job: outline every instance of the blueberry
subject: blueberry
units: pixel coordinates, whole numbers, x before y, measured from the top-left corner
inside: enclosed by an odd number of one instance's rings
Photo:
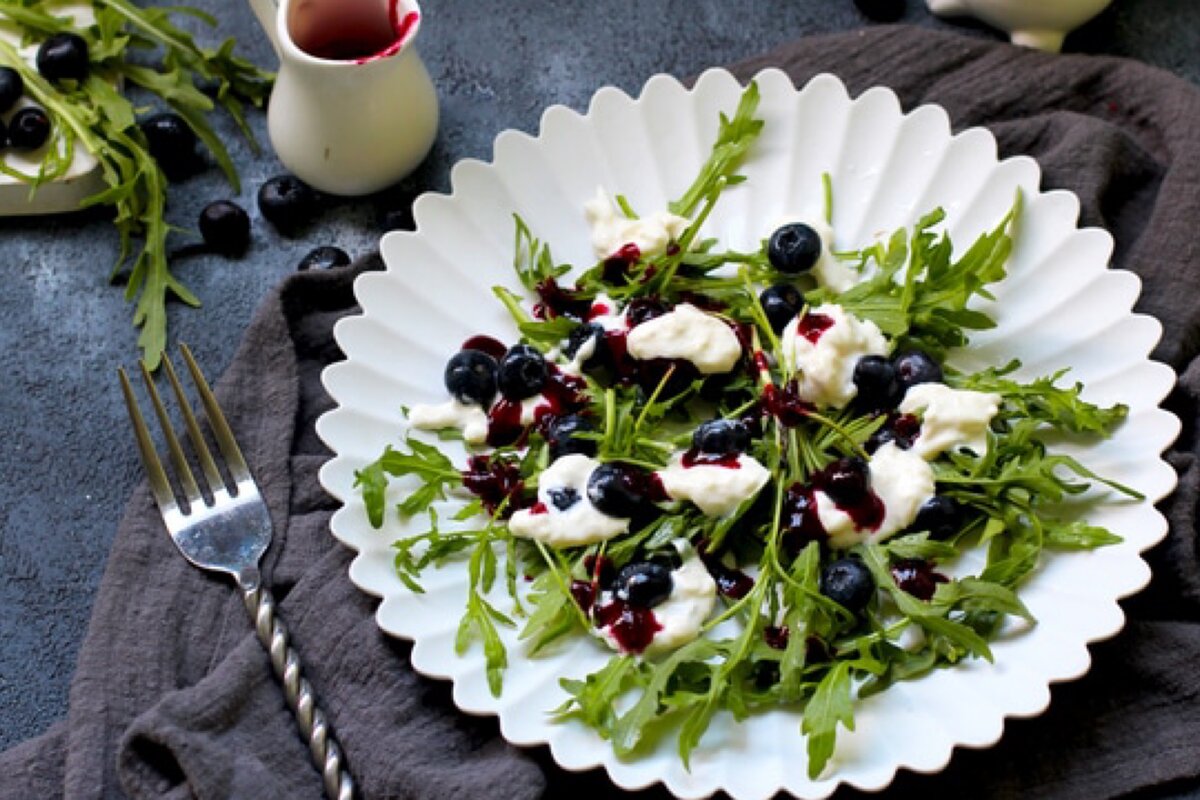
[[[548,494],[553,505],[561,511],[565,511],[580,501],[580,497],[578,491],[571,487],[562,487],[548,490]]]
[[[793,286],[786,284],[777,284],[766,289],[759,295],[759,301],[772,328],[777,334],[782,332],[784,328],[803,308],[805,300],[801,292]]]
[[[958,502],[947,496],[935,495],[924,502],[910,528],[914,531],[928,531],[932,539],[946,539],[962,530],[965,519],[965,510]]]
[[[669,310],[668,305],[659,299],[651,297],[633,299],[627,306],[625,316],[630,328],[635,327],[657,317],[665,315]]]
[[[516,345],[508,350],[500,361],[496,378],[499,389],[506,399],[521,400],[538,394],[544,385],[548,374],[547,364],[542,354],[535,348],[529,345]]]
[[[943,381],[943,373],[941,368],[935,360],[925,352],[918,350],[911,350],[898,355],[893,360],[896,378],[901,390],[905,391],[912,386],[924,383],[937,383]]]
[[[487,409],[496,394],[497,363],[491,355],[475,350],[461,350],[449,359],[444,372],[444,383],[448,391],[462,404],[477,404]]]
[[[8,142],[14,148],[20,150],[35,150],[43,146],[49,137],[51,129],[50,119],[43,109],[30,106],[18,110],[10,119],[8,129]]]
[[[343,250],[335,246],[326,245],[317,247],[312,250],[302,258],[298,265],[298,270],[303,271],[312,269],[321,270],[345,266],[351,263],[351,257]]]
[[[0,66],[0,114],[5,113],[11,109],[24,92],[24,83],[20,74],[13,68]]]
[[[773,267],[780,272],[788,274],[796,274],[810,270],[820,257],[822,249],[822,241],[818,233],[810,226],[803,223],[791,223],[778,228],[771,236],[768,243],[768,258]]]
[[[822,570],[819,581],[819,590],[821,594],[838,603],[851,612],[858,613],[866,607],[875,592],[875,583],[868,568],[859,559],[848,557],[833,561]]]
[[[146,139],[150,153],[170,180],[180,180],[197,171],[199,160],[196,152],[197,138],[195,134],[182,117],[173,113],[161,113],[150,117],[140,123],[139,127]]]
[[[257,197],[260,210],[263,216],[282,233],[291,235],[310,222],[316,211],[317,199],[315,192],[304,182],[292,175],[284,174],[269,179],[261,186]]]
[[[669,568],[660,563],[651,561],[629,563],[618,572],[615,583],[615,593],[618,599],[632,606],[650,608],[663,602],[670,596],[673,586],[673,581]]]
[[[226,255],[234,256],[244,253],[250,243],[250,221],[246,212],[238,205],[230,201],[223,200],[212,203],[205,207],[199,216],[199,229],[207,246],[214,251]]]
[[[904,16],[906,5],[905,0],[854,0],[855,5],[864,16],[873,21],[880,22],[895,22]]]
[[[605,329],[599,324],[594,322],[584,324],[577,327],[570,334],[563,352],[569,358],[574,359],[581,348],[590,341],[594,341],[595,345],[592,355],[583,360],[582,364],[586,369],[595,365],[600,361],[601,349],[604,342]]]
[[[635,516],[645,508],[646,499],[640,476],[633,467],[615,463],[607,463],[599,466],[589,476],[587,490],[589,499],[600,512],[618,518],[629,518]]]
[[[48,80],[55,81],[66,79],[82,80],[88,75],[89,59],[87,42],[80,36],[73,33],[57,33],[46,39],[38,49],[36,59],[38,71]]]
[[[6,126],[2,119],[0,119],[0,149],[3,149],[7,145],[8,137],[8,131]]]
[[[856,403],[860,408],[870,411],[885,411],[893,409],[900,399],[900,391],[894,366],[885,356],[869,355],[859,359],[855,366],[853,377],[853,382],[857,388]]]
[[[715,419],[702,423],[695,431],[692,438],[692,447],[700,452],[716,455],[720,455],[745,452],[749,448],[751,440],[750,433],[739,420]]]
[[[555,460],[567,454],[579,454],[595,456],[599,443],[593,439],[578,437],[577,433],[595,431],[594,425],[586,418],[576,415],[568,415],[554,419],[546,432],[545,437],[549,447],[550,459]]]
[[[858,504],[866,497],[870,487],[870,475],[868,465],[863,459],[856,457],[845,457],[835,461],[822,472],[820,488],[839,506],[852,506]]]

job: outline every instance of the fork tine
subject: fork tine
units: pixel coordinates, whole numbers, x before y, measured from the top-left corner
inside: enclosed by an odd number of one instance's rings
[[[214,492],[225,485],[197,422],[190,403],[189,403],[169,357],[164,353],[162,362],[182,413],[188,436],[206,477],[210,490]]]
[[[230,428],[208,384],[195,361],[189,347],[180,342],[180,350],[197,389],[212,431],[232,475],[236,481],[252,479],[249,470]]]
[[[167,445],[169,456],[188,503],[193,505],[198,502],[204,502],[201,493],[175,434],[163,403],[148,369],[143,361],[140,365],[143,378]]]
[[[123,368],[118,368],[118,373],[130,420],[133,426],[136,440],[143,465],[147,473],[151,490],[161,512],[176,511],[178,506],[164,470],[160,461],[141,413],[128,378]]]

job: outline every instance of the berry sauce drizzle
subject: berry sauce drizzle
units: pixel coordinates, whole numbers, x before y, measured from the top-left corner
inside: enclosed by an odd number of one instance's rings
[[[813,313],[808,313],[797,322],[797,334],[815,345],[825,331],[834,325],[834,319],[826,315]]]
[[[602,628],[607,627],[610,633],[617,642],[622,652],[633,653],[642,653],[652,641],[655,633],[663,628],[650,609],[631,605],[615,598],[607,604],[593,608],[593,616],[597,626]]]
[[[933,597],[938,583],[947,583],[949,579],[944,575],[934,571],[934,562],[919,559],[904,559],[894,563],[891,567],[892,576],[899,588],[922,601],[928,601]]]
[[[764,630],[764,638],[769,647],[779,650],[785,650],[787,646],[789,638],[789,630],[787,626],[767,626]]]
[[[498,361],[504,356],[508,348],[500,341],[492,337],[484,335],[476,335],[463,342],[461,346],[461,350],[472,350],[482,352],[494,358]]]
[[[886,509],[882,500],[872,489],[868,488],[857,502],[843,504],[832,497],[828,498],[834,502],[835,507],[847,514],[851,519],[858,530],[877,530],[884,519]],[[824,490],[827,484],[828,478],[826,471],[821,471],[813,475],[813,482],[814,488]]]
[[[781,388],[773,384],[768,384],[763,390],[762,397],[763,403],[767,411],[778,420],[780,424],[786,427],[796,427],[815,410],[815,406],[799,397],[798,381],[793,379]]]
[[[701,560],[716,584],[717,590],[721,595],[734,599],[739,599],[746,596],[754,587],[754,579],[740,570],[726,566],[717,555],[709,554],[705,548],[706,542],[702,542],[698,550]]]
[[[690,468],[701,465],[722,467],[729,469],[741,469],[740,454],[735,452],[719,454],[701,452],[695,448],[691,448],[684,453],[680,461],[685,468]]]
[[[797,483],[787,489],[782,506],[781,526],[782,532],[782,542],[789,553],[794,556],[804,549],[812,541],[823,542],[829,537],[820,520],[812,487]]]
[[[524,488],[517,463],[506,459],[492,459],[485,455],[476,455],[468,458],[468,468],[461,473],[464,487],[481,499],[486,510],[493,514],[502,503],[507,499],[506,515],[522,506],[521,494]]]
[[[541,392],[541,402],[535,407],[533,424],[529,425],[522,424],[522,401],[516,401],[501,397],[488,412],[487,445],[494,447],[500,447],[510,445],[523,446],[531,427],[535,425],[547,425],[552,418],[565,415],[582,409],[587,404],[586,382],[583,378],[565,373],[552,364],[547,364],[548,371],[547,378]]]
[[[641,259],[641,252],[636,244],[628,243],[619,248],[614,254],[605,259],[602,274],[604,281],[611,284],[618,284],[628,277],[631,267]]]

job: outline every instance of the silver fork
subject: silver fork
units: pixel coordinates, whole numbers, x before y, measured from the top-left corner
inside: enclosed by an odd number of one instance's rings
[[[210,429],[234,486],[228,487],[207,445],[171,361],[165,356],[162,363],[181,410],[186,431],[203,473],[207,493],[200,491],[146,364],[140,364],[143,379],[166,441],[169,457],[186,503],[179,503],[152,441],[125,370],[118,368],[119,378],[150,487],[171,538],[187,560],[203,569],[227,573],[235,578],[261,643],[268,650],[275,675],[283,685],[286,701],[309,748],[312,761],[322,775],[326,796],[332,800],[351,800],[357,791],[345,766],[342,753],[308,680],[303,677],[299,656],[289,642],[286,628],[278,617],[272,593],[261,582],[258,562],[272,539],[270,515],[223,414],[187,346],[181,344],[182,355],[196,388]]]

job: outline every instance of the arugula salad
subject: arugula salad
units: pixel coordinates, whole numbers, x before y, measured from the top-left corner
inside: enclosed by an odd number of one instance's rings
[[[1036,623],[1017,593],[1047,550],[1086,550],[1120,541],[1113,533],[1056,510],[1092,485],[1140,498],[1047,445],[1051,437],[1104,437],[1123,421],[1126,408],[1093,406],[1060,372],[1025,383],[1013,378],[1018,362],[967,374],[946,358],[994,321],[971,302],[1005,277],[1021,201],[957,257],[936,208],[911,227],[849,253],[832,250],[831,180],[813,189],[826,208],[822,219],[763,220],[761,248],[732,251],[701,231],[724,192],[745,181],[738,171],[760,132],[757,86],[750,83],[731,118],[723,115],[710,155],[688,190],[666,209],[646,209],[600,190],[582,211],[590,223],[596,261],[580,269],[555,262],[550,246],[515,215],[514,270],[524,292],[494,287],[520,335],[513,343],[476,336],[448,357],[445,403],[406,407],[409,425],[467,445],[465,465],[415,435],[355,474],[371,523],[379,528],[388,514],[428,517],[428,530],[394,543],[396,575],[416,593],[426,569],[457,559],[466,563],[465,608],[455,644],[460,653],[481,640],[490,690],[500,694],[509,657],[498,628],[519,628],[523,658],[535,658],[573,637],[590,637],[613,652],[605,667],[582,679],[561,679],[569,699],[553,713],[594,727],[621,756],[635,756],[654,730],[673,725],[684,764],[719,711],[741,718],[778,705],[796,710],[812,779],[820,775],[834,751],[838,728],[854,729],[854,700],[969,658],[992,659],[989,643],[1008,622]],[[950,568],[969,547],[987,554],[979,574],[953,577]],[[389,480],[403,479],[407,494],[395,509],[385,500]],[[512,598],[508,615],[487,598],[502,586]],[[440,501],[462,498],[451,520]]]

